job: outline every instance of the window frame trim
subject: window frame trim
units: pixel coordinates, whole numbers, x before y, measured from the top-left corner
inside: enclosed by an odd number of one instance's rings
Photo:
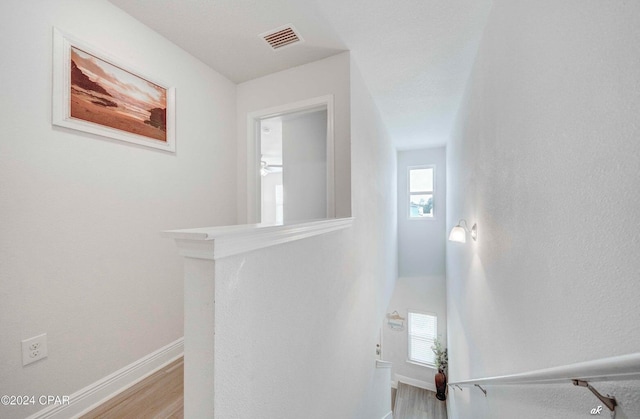
[[[424,165],[417,165],[407,166],[407,171],[406,178],[407,182],[405,200],[407,207],[406,216],[408,220],[436,220],[436,173],[436,164],[426,164]],[[432,216],[428,217],[411,217],[411,195],[431,194],[433,199]],[[433,186],[431,191],[425,191],[411,192],[410,175],[412,170],[428,169],[432,168],[432,176]]]

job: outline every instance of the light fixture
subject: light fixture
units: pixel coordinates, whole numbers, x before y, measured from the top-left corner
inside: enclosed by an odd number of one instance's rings
[[[474,223],[471,229],[468,228],[466,220],[461,219],[457,225],[451,230],[449,237],[449,241],[464,243],[466,242],[466,233],[469,232],[472,239],[475,241],[477,240],[477,224]]]

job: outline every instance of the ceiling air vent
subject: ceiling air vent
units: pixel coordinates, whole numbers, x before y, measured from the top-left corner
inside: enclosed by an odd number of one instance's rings
[[[293,25],[286,25],[275,29],[259,35],[262,38],[270,45],[273,50],[278,50],[304,41],[300,35],[296,31]]]

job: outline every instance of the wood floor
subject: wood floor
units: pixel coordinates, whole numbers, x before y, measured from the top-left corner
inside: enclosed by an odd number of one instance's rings
[[[124,391],[97,408],[84,415],[79,419],[113,419],[142,418],[146,419],[155,418],[159,419],[176,418],[183,419],[184,391],[184,383],[183,379],[184,369],[183,358],[180,358],[128,389]]]
[[[393,419],[447,419],[446,403],[435,398],[435,393],[427,390],[412,386],[399,382],[394,404]]]
[[[183,419],[184,393],[184,361],[182,357],[175,361],[81,417],[81,419]],[[446,402],[442,402],[436,399],[433,392],[405,384],[400,382],[393,403],[393,419],[447,419]]]

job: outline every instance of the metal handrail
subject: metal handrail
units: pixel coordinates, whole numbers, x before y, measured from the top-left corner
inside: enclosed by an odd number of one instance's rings
[[[614,397],[601,395],[589,383],[601,381],[612,381],[640,379],[640,353],[629,354],[555,367],[514,374],[449,382],[449,386],[460,388],[466,386],[474,386],[483,391],[486,397],[487,391],[481,386],[563,383],[568,383],[578,386],[587,388],[614,413],[617,403]]]

